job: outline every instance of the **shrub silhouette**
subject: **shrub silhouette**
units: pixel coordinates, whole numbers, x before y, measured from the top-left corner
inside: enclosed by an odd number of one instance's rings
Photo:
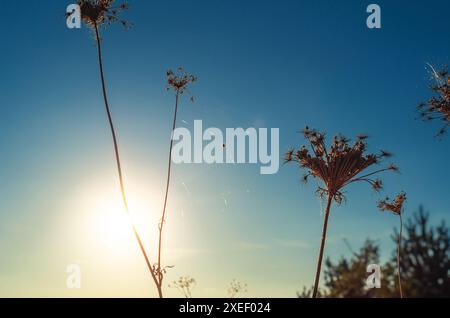
[[[405,233],[401,245],[402,260],[400,264],[402,276],[404,295],[411,298],[450,297],[450,243],[449,230],[444,222],[437,226],[429,225],[429,215],[421,206],[419,210],[405,223]],[[341,258],[337,263],[327,259],[325,263],[324,278],[324,287],[320,290],[322,297],[352,297],[356,298],[375,297],[385,297],[394,298],[399,296],[399,287],[396,282],[398,278],[396,274],[397,262],[397,252],[393,251],[393,257],[381,266],[382,274],[381,289],[366,289],[365,282],[367,277],[366,268],[368,264],[375,263],[379,264],[380,252],[378,245],[373,241],[367,240],[358,252],[347,258]],[[312,289],[304,288],[302,292],[297,295],[300,297],[309,297]],[[397,243],[399,234],[395,228],[391,239]]]

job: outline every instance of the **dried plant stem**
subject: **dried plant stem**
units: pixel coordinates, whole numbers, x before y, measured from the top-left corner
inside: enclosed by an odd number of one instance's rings
[[[162,215],[159,226],[158,254],[158,264],[157,262],[159,279],[158,290],[162,299],[162,286],[163,274],[161,266],[162,241],[163,227],[164,227],[168,197],[169,189],[170,185],[171,171],[172,156],[173,140],[173,134],[175,130],[176,126],[177,118],[178,107],[179,97],[179,92],[177,92],[176,95],[175,107],[172,127],[170,144],[169,148],[168,167],[166,185],[164,201]]]
[[[403,298],[403,293],[401,279],[400,259],[400,251],[401,247],[402,233],[403,223],[402,214],[399,215],[400,221],[400,229],[397,247],[397,272],[400,295],[400,298]]]
[[[114,146],[115,156],[119,178],[120,184],[121,193],[125,211],[129,216],[130,214],[126,197],[119,152],[119,149],[116,134],[108,101],[104,76],[102,57],[101,41],[97,24],[96,23],[94,27],[95,31],[96,39],[98,51],[98,60],[99,64],[100,74],[102,85],[102,90],[104,101],[106,111],[111,131]],[[152,267],[136,227],[132,221],[131,223],[133,231],[138,243],[146,262],[147,266],[156,285],[158,285],[156,277],[152,269]]]
[[[324,216],[324,220],[323,225],[321,242],[318,260],[317,264],[315,280],[313,293],[312,298],[316,298],[317,296],[320,278],[321,269],[323,257],[324,250],[326,239],[328,223],[329,216],[331,204],[332,203],[333,195],[329,193],[327,196],[327,203]]]

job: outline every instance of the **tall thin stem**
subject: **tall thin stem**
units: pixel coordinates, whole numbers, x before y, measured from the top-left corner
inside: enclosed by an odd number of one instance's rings
[[[320,247],[319,256],[318,260],[317,265],[315,280],[313,293],[312,297],[315,298],[317,297],[318,290],[320,278],[321,269],[323,257],[324,250],[326,239],[328,223],[329,216],[331,204],[332,202],[332,195],[328,193],[327,199],[327,203],[325,211],[323,226],[322,233],[321,243]]]
[[[175,108],[174,112],[170,144],[169,150],[168,167],[166,185],[162,216],[160,221],[159,228],[158,254],[158,263],[159,287],[160,294],[162,299],[162,286],[163,274],[161,266],[162,241],[163,227],[164,227],[166,211],[170,183],[171,171],[172,156],[173,140],[173,134],[176,127],[177,116],[178,108],[179,97],[179,93],[177,90],[176,95]]]
[[[115,130],[109,105],[107,96],[105,80],[104,76],[102,56],[101,41],[97,24],[94,25],[95,32],[98,51],[98,59],[102,86],[102,90],[104,101],[105,107],[112,136],[114,148],[118,174],[119,176],[120,188],[125,211],[129,216],[130,214],[126,197],[125,188],[123,178],[118,144]],[[133,231],[145,260],[153,280],[158,286],[156,277],[152,269],[152,267],[136,227],[131,220],[131,224]]]
[[[400,218],[400,229],[397,247],[397,272],[400,295],[400,298],[403,298],[403,293],[401,279],[400,259],[400,253],[402,236],[402,232],[403,224],[402,215],[401,212],[399,216]]]

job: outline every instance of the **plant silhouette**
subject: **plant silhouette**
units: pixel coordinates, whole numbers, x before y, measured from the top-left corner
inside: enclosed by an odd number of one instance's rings
[[[158,250],[158,254],[157,263],[154,267],[154,271],[157,279],[157,286],[160,297],[162,297],[163,293],[162,289],[163,285],[164,274],[166,273],[166,269],[161,267],[162,249],[162,244],[163,230],[165,222],[169,191],[171,174],[173,140],[173,133],[176,128],[178,111],[180,98],[185,92],[189,92],[188,87],[191,84],[197,82],[197,77],[193,75],[186,73],[182,67],[178,67],[176,73],[172,70],[168,70],[166,74],[167,78],[167,90],[173,90],[175,94],[175,104],[169,149],[168,166],[166,184],[162,214],[158,228],[159,229]],[[194,101],[194,99],[191,95],[190,101]]]
[[[168,286],[170,288],[175,288],[186,298],[192,298],[192,290],[193,288],[196,284],[196,280],[193,278],[189,276],[183,276],[179,278],[179,279]]]
[[[326,198],[326,205],[324,217],[321,242],[317,264],[314,286],[312,297],[316,298],[318,291],[323,256],[326,239],[329,215],[332,202],[333,201],[340,205],[344,199],[343,189],[350,184],[358,182],[364,182],[369,183],[377,192],[382,188],[382,181],[379,179],[372,179],[375,175],[385,171],[399,171],[395,165],[391,164],[386,167],[363,174],[369,167],[380,163],[384,159],[392,155],[384,150],[377,154],[366,154],[366,150],[367,146],[366,142],[367,136],[359,135],[353,145],[350,145],[350,140],[341,135],[335,136],[331,145],[328,151],[325,142],[325,134],[313,129],[306,127],[303,131],[304,137],[309,141],[309,145],[312,152],[305,146],[296,151],[292,148],[285,154],[285,163],[294,162],[307,171],[303,177],[303,181],[307,182],[309,177],[317,178],[321,180],[323,184],[317,188],[316,193],[322,198]]]
[[[241,282],[235,279],[233,279],[230,284],[230,285],[228,289],[228,294],[230,298],[235,298],[238,294],[247,292],[247,284]]]
[[[425,102],[420,103],[417,107],[423,120],[426,121],[442,121],[442,127],[438,131],[437,136],[441,136],[446,133],[447,130],[450,125],[450,76],[447,68],[445,67],[437,72],[433,66],[430,65],[433,82],[430,86],[431,91],[436,94]]]
[[[120,185],[120,189],[125,212],[130,215],[125,188],[119,149],[116,130],[113,121],[111,110],[109,104],[104,73],[102,50],[102,40],[100,34],[100,28],[108,24],[119,23],[128,28],[130,24],[124,20],[122,20],[117,16],[120,12],[128,8],[127,2],[114,7],[115,0],[78,0],[81,12],[81,17],[84,23],[94,31],[97,48],[100,77],[102,88],[102,92],[104,103],[109,125],[111,132],[114,149],[115,157]],[[135,224],[131,222],[132,229],[151,275],[153,280],[157,285],[157,279]]]
[[[401,245],[403,225],[403,206],[406,200],[406,193],[402,192],[403,193],[398,194],[395,199],[391,201],[388,197],[384,200],[379,201],[378,206],[380,210],[385,211],[390,211],[395,215],[399,216],[400,222],[400,231],[398,236],[397,247],[397,269],[398,283],[400,294],[400,298],[403,298],[403,293],[401,277],[401,265],[400,267],[401,259]]]

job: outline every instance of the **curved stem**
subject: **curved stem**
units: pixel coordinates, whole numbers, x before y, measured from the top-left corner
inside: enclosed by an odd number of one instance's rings
[[[161,297],[162,299],[162,286],[163,274],[161,266],[162,241],[163,227],[164,227],[166,211],[170,183],[171,171],[172,156],[173,140],[173,134],[176,127],[177,116],[178,108],[179,97],[179,93],[177,91],[176,96],[175,107],[173,120],[172,127],[171,137],[169,150],[168,167],[165,194],[163,208],[162,216],[160,222],[159,229],[158,252],[158,263],[159,287]]]
[[[403,224],[402,216],[400,213],[400,229],[397,247],[397,271],[398,281],[400,294],[400,298],[403,298],[403,293],[401,279],[400,259],[400,253],[402,236],[402,232]]]
[[[121,165],[119,150],[116,134],[108,101],[105,81],[103,67],[102,55],[101,42],[99,34],[98,26],[95,24],[95,31],[96,39],[98,50],[98,59],[102,86],[102,90],[105,107],[112,136],[118,173],[119,177],[120,187],[124,208],[127,215],[130,215],[125,190]],[[131,224],[133,231],[146,262],[148,268],[155,284],[157,284],[157,280],[146,252],[136,227],[131,220]]]
[[[321,268],[324,250],[326,239],[328,223],[329,216],[332,199],[332,195],[328,193],[327,199],[327,203],[325,211],[324,219],[321,242],[318,261],[317,266],[315,280],[313,294],[313,298],[317,298],[318,289],[320,278]]]
[[[384,169],[380,169],[367,174],[362,176],[360,176],[354,180],[363,179],[364,179],[368,177],[382,172],[392,170],[389,168],[382,168]]]

